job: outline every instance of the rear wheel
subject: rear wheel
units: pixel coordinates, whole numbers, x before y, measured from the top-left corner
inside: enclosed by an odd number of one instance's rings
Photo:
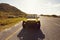
[[[25,28],[25,22],[24,20],[22,26],[23,24],[23,28]]]

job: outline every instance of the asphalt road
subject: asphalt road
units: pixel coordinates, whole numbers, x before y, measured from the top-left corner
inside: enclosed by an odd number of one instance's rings
[[[42,24],[41,28],[42,30],[45,35],[45,39],[43,40],[60,40],[60,18],[48,17],[41,17],[41,26]]]
[[[5,31],[0,33],[0,40],[20,40],[23,39],[23,40],[60,40],[60,18],[54,18],[54,17],[42,17],[42,16],[40,17],[40,22],[41,22],[41,29],[40,30],[33,31],[32,29],[31,31],[26,30],[22,28],[22,22],[18,24],[16,27],[13,27],[13,28],[7,31]],[[18,37],[18,36],[20,36]],[[23,37],[23,36],[25,36]],[[12,32],[11,31],[12,31]],[[11,33],[10,33],[11,32]]]

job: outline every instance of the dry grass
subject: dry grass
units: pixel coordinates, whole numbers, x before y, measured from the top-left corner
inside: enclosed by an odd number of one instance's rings
[[[14,25],[19,22],[26,19],[22,18],[9,18],[7,19],[0,19],[0,31],[1,31],[8,28],[13,27],[13,25]]]

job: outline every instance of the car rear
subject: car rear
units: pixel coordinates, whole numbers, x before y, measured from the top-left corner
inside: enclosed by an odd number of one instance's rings
[[[24,21],[23,22],[23,28],[26,29],[38,29],[39,31],[40,27],[40,20],[38,20],[37,15],[28,15],[26,20]]]
[[[40,21],[23,21],[23,28],[26,29],[40,29]]]

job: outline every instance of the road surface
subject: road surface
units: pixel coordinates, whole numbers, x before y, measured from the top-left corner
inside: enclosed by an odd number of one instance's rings
[[[26,37],[30,39],[28,40],[32,39],[32,40],[34,39],[32,38],[36,38],[34,40],[36,40],[37,40],[37,38],[38,37],[34,37],[37,36],[38,35],[39,36],[41,37],[40,38],[38,38],[38,40],[39,40],[40,40],[40,39],[41,38],[41,39],[42,40],[60,40],[60,18],[49,17],[45,17],[41,16],[40,19],[41,25],[41,29],[38,31],[33,31],[29,32],[29,31],[23,29],[22,27],[22,23],[20,23],[15,27],[14,27],[11,29],[7,31],[1,32],[0,35],[0,40],[19,40],[24,38],[22,36],[25,36],[26,39]],[[41,35],[44,34],[45,36],[45,38],[43,39]],[[20,38],[16,36],[21,34],[21,36]],[[30,38],[28,36],[29,34]],[[34,35],[34,36],[30,36],[33,35]],[[26,33],[27,33],[27,34],[26,35]],[[22,35],[23,34],[25,35]]]

